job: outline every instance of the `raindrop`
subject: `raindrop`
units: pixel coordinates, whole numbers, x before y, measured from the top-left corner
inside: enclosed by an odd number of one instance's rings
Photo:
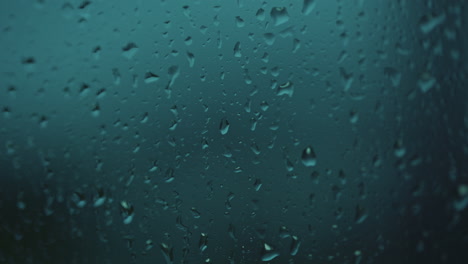
[[[86,204],[87,203],[85,198],[84,194],[81,193],[77,191],[78,192],[74,192],[71,199],[76,205],[79,208],[83,208]]]
[[[129,203],[125,201],[122,201],[120,204],[120,209],[121,215],[123,219],[123,223],[126,224],[130,224],[132,221],[134,217],[134,206]]]
[[[250,129],[251,131],[255,131],[257,124],[257,119],[254,117],[253,116],[250,120]]]
[[[113,68],[112,70],[113,80],[114,78],[114,83],[115,85],[119,85],[121,81],[121,75],[118,69],[117,68]]]
[[[93,108],[91,112],[91,115],[94,117],[99,117],[100,113],[100,107],[98,103],[96,103]]]
[[[189,67],[191,67],[191,69],[194,65],[195,61],[195,57],[193,53],[189,52],[187,52],[187,59],[189,63]]]
[[[269,106],[269,105],[266,101],[262,101],[260,104],[260,106],[261,110],[266,111],[268,110]]]
[[[357,205],[355,211],[355,221],[358,225],[359,224],[365,221],[368,216],[368,215],[365,208],[359,205]]]
[[[235,226],[233,224],[229,224],[228,231],[229,236],[235,241],[237,241]]]
[[[424,34],[428,34],[438,26],[445,22],[446,16],[443,12],[442,14],[438,15],[433,14],[425,15],[420,19],[419,23],[420,29]]]
[[[160,246],[161,250],[161,251],[165,260],[166,264],[173,264],[174,262],[173,248],[168,246],[167,244],[163,243],[162,242]]]
[[[303,150],[301,158],[303,164],[307,167],[311,167],[315,166],[317,161],[316,159],[316,155],[312,147],[310,145]]]
[[[402,74],[396,69],[392,67],[385,67],[384,70],[384,75],[388,78],[389,78],[393,86],[393,87],[397,87],[400,85]]]
[[[261,260],[265,262],[267,261],[271,261],[272,260],[280,255],[273,247],[266,243],[264,243],[263,251],[262,255]]]
[[[200,212],[194,207],[192,207],[190,211],[191,211],[192,216],[196,219],[200,218],[201,216]]]
[[[168,168],[166,171],[164,179],[164,182],[168,183],[172,182],[175,178],[174,173],[174,169],[172,168]]]
[[[234,52],[234,57],[239,57],[243,56],[241,54],[241,46],[240,42],[236,42],[236,43],[233,50]]]
[[[241,28],[245,26],[245,22],[240,16],[236,16],[235,18],[236,26],[239,28]]]
[[[304,15],[308,15],[313,11],[316,6],[317,2],[316,0],[304,0],[303,3],[302,12]]]
[[[290,247],[290,254],[291,256],[295,256],[298,252],[299,248],[301,244],[301,240],[300,242],[297,236],[292,236],[291,235],[292,239]]]
[[[340,70],[340,74],[341,76],[344,89],[345,92],[349,91],[351,87],[354,80],[353,74],[351,73],[346,72],[346,70],[345,69],[341,67]]]
[[[398,139],[394,144],[394,154],[397,158],[401,158],[406,154],[406,150],[401,139]]]
[[[287,11],[286,7],[275,7],[271,9],[270,15],[273,21],[273,23],[276,27],[277,26],[281,25],[289,21],[289,15]]]
[[[266,20],[265,19],[265,10],[261,8],[257,10],[256,15],[255,15],[257,20],[262,21]]]
[[[260,148],[258,146],[255,142],[253,142],[250,147],[252,151],[255,155],[259,155],[261,152]]]
[[[144,82],[147,84],[152,83],[158,81],[160,77],[156,74],[153,73],[149,71],[145,73]]]
[[[262,183],[260,179],[256,179],[254,183],[254,185],[255,191],[259,191],[261,189],[262,185]]]
[[[94,201],[93,205],[95,208],[98,207],[102,206],[105,202],[106,201],[106,197],[102,188],[99,188],[97,191],[97,192],[93,199]]]
[[[289,81],[283,84],[278,86],[276,95],[278,96],[287,95],[290,97],[292,97],[294,90],[294,86],[292,82]]]
[[[355,124],[357,123],[359,119],[359,115],[358,114],[355,110],[351,110],[349,116],[349,120],[351,124]]]
[[[230,125],[227,119],[223,118],[220,123],[219,128],[220,132],[222,135],[226,135],[228,133],[230,126]]]
[[[265,33],[264,35],[263,33],[264,40],[266,44],[270,46],[273,45],[276,39],[275,35],[272,33]]]
[[[208,235],[205,233],[201,233],[198,245],[201,252],[205,251],[207,249],[208,245],[207,246],[208,242]]]
[[[428,73],[423,73],[425,74],[422,74],[418,81],[418,85],[422,93],[426,93],[434,87],[436,83],[436,79]]]
[[[125,58],[130,59],[132,59],[134,55],[135,55],[138,50],[138,46],[135,43],[131,42],[122,47],[122,54]]]

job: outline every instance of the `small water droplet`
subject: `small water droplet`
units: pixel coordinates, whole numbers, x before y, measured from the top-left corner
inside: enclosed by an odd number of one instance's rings
[[[134,55],[135,55],[138,50],[138,46],[135,43],[131,42],[122,47],[122,54],[125,58],[130,59],[132,59]]]
[[[291,98],[294,92],[294,86],[292,82],[289,81],[283,84],[278,86],[276,94],[278,96],[287,95]]]
[[[147,84],[152,83],[158,81],[160,77],[156,74],[153,73],[149,71],[145,73],[144,82]]]
[[[316,155],[312,147],[310,145],[303,150],[301,158],[303,164],[307,167],[311,167],[315,166],[317,162]]]

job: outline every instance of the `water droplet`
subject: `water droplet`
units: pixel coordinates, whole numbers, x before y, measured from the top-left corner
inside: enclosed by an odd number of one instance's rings
[[[123,219],[123,223],[126,224],[130,224],[132,221],[134,217],[134,206],[129,203],[125,201],[122,201],[120,204],[120,209],[121,215]]]
[[[158,81],[160,77],[156,74],[153,73],[149,71],[145,73],[144,82],[147,84],[152,83]]]
[[[162,242],[160,246],[161,250],[161,251],[165,260],[166,264],[173,264],[174,262],[173,247],[169,247],[167,244],[163,243]]]
[[[289,81],[283,84],[278,86],[276,94],[278,96],[287,95],[291,98],[294,92],[294,86],[292,82]]]
[[[187,52],[187,59],[189,63],[189,67],[193,68],[192,67],[194,66],[195,61],[195,57],[193,53],[189,52]]]
[[[438,26],[445,22],[446,17],[447,16],[443,13],[438,15],[434,14],[431,14],[422,16],[419,22],[420,29],[424,34],[428,34],[434,29]]]
[[[262,101],[260,104],[260,106],[261,110],[266,111],[268,110],[269,106],[269,105],[266,101]]]
[[[201,216],[200,212],[194,207],[192,207],[190,211],[191,211],[192,216],[196,219],[200,218]]]
[[[264,40],[266,44],[270,46],[273,45],[276,39],[275,35],[272,33],[265,33],[264,35],[263,33]]]
[[[205,251],[207,249],[208,245],[207,246],[208,242],[208,235],[205,233],[201,233],[198,245],[201,252]]]
[[[423,73],[419,79],[418,81],[418,85],[422,93],[426,93],[434,87],[436,83],[436,79],[428,73]]]
[[[384,70],[384,75],[388,78],[389,78],[393,86],[394,87],[398,87],[400,84],[402,75],[401,72],[396,69],[392,67],[385,67]]]
[[[289,21],[289,15],[287,11],[286,7],[275,7],[271,9],[270,15],[273,21],[273,23],[276,27],[277,26],[281,25]]]
[[[304,0],[303,3],[302,9],[302,13],[305,15],[309,15],[314,9],[316,7],[317,1],[315,0]]]
[[[255,131],[256,129],[257,123],[257,119],[254,117],[253,116],[250,120],[250,129],[251,131]]]
[[[259,155],[261,152],[260,148],[258,146],[255,142],[252,142],[251,146],[250,144],[250,147],[252,151],[255,155]]]
[[[406,150],[403,144],[402,140],[398,139],[394,144],[394,154],[397,158],[401,158],[406,154]]]
[[[245,26],[245,22],[240,16],[236,16],[235,18],[236,26],[239,28],[241,28]]]
[[[290,255],[293,256],[297,255],[299,248],[301,244],[301,242],[298,238],[297,236],[292,236],[291,235],[292,239],[290,247]]]
[[[256,15],[255,15],[257,20],[262,21],[266,20],[265,19],[265,10],[261,8],[257,10]]]
[[[233,50],[234,52],[234,57],[238,57],[238,58],[242,56],[241,53],[241,45],[239,41],[237,42],[236,43]]]
[[[262,185],[262,183],[260,179],[256,179],[254,183],[254,185],[255,191],[259,191],[261,189]]]
[[[308,146],[303,150],[301,158],[303,164],[307,167],[311,167],[315,166],[317,161],[315,152],[311,146]]]
[[[98,103],[96,103],[93,108],[91,112],[91,115],[94,117],[99,117],[100,113],[100,107]]]
[[[71,198],[71,200],[75,203],[78,208],[83,208],[86,204],[87,203],[85,197],[83,193],[77,191],[75,192],[74,192]]]
[[[93,199],[94,201],[93,205],[95,208],[98,207],[102,206],[105,202],[107,198],[106,197],[102,188],[98,188],[100,189],[97,189],[97,192]]]
[[[295,53],[296,53],[301,46],[301,44],[300,40],[295,38],[294,40],[293,38],[293,47],[292,52]]]
[[[135,43],[131,42],[129,43],[123,47],[122,48],[122,54],[125,58],[130,59],[132,59],[134,55],[135,55],[138,50],[138,46]]]
[[[168,168],[166,171],[164,179],[164,182],[168,183],[172,182],[175,178],[174,173],[174,169],[172,168]]]
[[[229,121],[228,123],[227,119],[223,118],[220,123],[219,128],[220,132],[222,135],[226,135],[228,133],[230,126]]]
[[[266,243],[264,243],[263,248],[263,253],[261,259],[261,260],[267,262],[265,261],[270,261],[279,256],[280,255],[273,247]]]
[[[365,208],[359,205],[356,206],[355,215],[355,222],[358,224],[363,223],[366,219],[368,216],[368,215]]]
[[[359,115],[358,115],[357,111],[353,110],[351,110],[349,116],[349,120],[351,124],[355,124],[357,123],[359,119]]]
[[[229,236],[235,241],[237,241],[236,232],[235,226],[233,224],[229,224],[228,231]]]
[[[349,91],[351,87],[354,80],[353,74],[351,73],[346,72],[346,70],[345,69],[341,67],[340,69],[340,73],[342,80],[343,88],[345,92]]]

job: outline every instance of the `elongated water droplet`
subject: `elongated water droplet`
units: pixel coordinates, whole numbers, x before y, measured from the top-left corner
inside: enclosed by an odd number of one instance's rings
[[[220,123],[219,128],[220,132],[222,135],[226,135],[228,133],[230,126],[229,121],[228,123],[227,119],[223,118]]]
[[[300,242],[297,236],[292,236],[292,241],[290,247],[290,255],[295,256],[298,252],[300,246],[301,244],[301,240]]]
[[[235,226],[233,224],[229,224],[228,231],[230,237],[235,241],[237,241],[236,232]]]
[[[160,246],[161,250],[161,251],[165,260],[166,264],[173,264],[174,262],[173,248],[168,246],[167,244],[163,243],[162,242]]]
[[[144,82],[147,84],[155,82],[160,79],[158,75],[151,72],[147,72],[145,73]]]
[[[199,248],[201,252],[205,251],[207,249],[208,245],[207,246],[208,240],[208,235],[205,233],[201,233],[199,241]]]
[[[317,3],[316,0],[304,0],[302,9],[302,13],[305,15],[309,15],[314,9],[315,8]]]
[[[134,217],[134,206],[129,203],[125,201],[123,201],[120,203],[120,207],[121,215],[123,219],[123,223],[126,224],[130,224],[132,221]]]
[[[236,42],[236,43],[233,50],[234,52],[234,57],[239,57],[243,56],[241,54],[241,46],[240,42]]]

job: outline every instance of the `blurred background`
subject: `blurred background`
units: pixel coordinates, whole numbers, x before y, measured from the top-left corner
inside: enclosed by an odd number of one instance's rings
[[[467,86],[468,6],[464,1],[422,0],[312,0],[290,1],[207,0],[189,1],[18,0],[0,2],[0,263],[416,263],[468,263],[468,93]]]

